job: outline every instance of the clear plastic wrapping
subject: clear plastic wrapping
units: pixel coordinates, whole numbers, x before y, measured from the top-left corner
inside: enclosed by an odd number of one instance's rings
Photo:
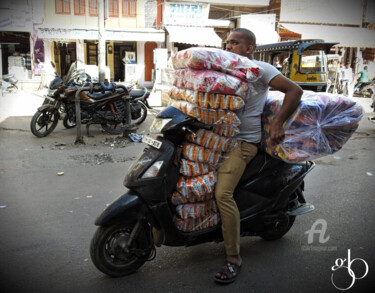
[[[219,213],[214,213],[212,212],[203,217],[195,218],[182,219],[178,217],[175,217],[174,221],[177,228],[181,231],[186,232],[190,232],[197,231],[213,227],[217,225],[220,221],[220,217]]]
[[[211,212],[215,212],[214,213],[218,212],[216,204],[217,203],[213,200],[208,200],[208,201],[196,203],[180,204],[176,206],[176,212],[177,214],[181,219],[196,218],[204,217],[205,216]]]
[[[238,96],[230,95],[219,94],[215,93],[199,92],[187,89],[183,89],[175,87],[171,87],[168,92],[169,97],[175,100],[184,100],[193,104],[200,107],[207,108],[227,110],[236,110],[242,108],[245,104],[242,98]]]
[[[254,62],[247,58],[231,52],[225,51],[221,49],[211,48],[196,47],[180,51],[171,57],[172,64],[174,69],[191,68],[191,69],[204,70],[204,69],[221,71],[240,78],[245,79],[248,81],[256,81],[263,73],[263,69],[257,66]]]
[[[340,150],[350,137],[356,130],[363,115],[363,108],[358,104],[349,98],[339,95],[335,95],[324,93],[304,92],[300,105],[293,115],[287,120],[284,127],[285,131],[285,139],[281,144],[277,145],[272,144],[269,137],[269,128],[274,118],[280,110],[283,102],[284,94],[279,92],[271,92],[266,102],[262,118],[263,129],[261,145],[261,149],[265,150],[269,154],[274,157],[279,158],[287,162],[298,162],[308,160],[312,160],[323,156],[332,154]]]
[[[197,70],[186,68],[184,69],[172,70],[164,69],[162,73],[162,81],[169,85],[184,89],[188,89],[200,92],[221,93],[221,94],[234,95],[244,98],[248,89],[254,91],[254,87],[249,83],[237,77],[226,74],[218,71],[208,70]]]
[[[221,152],[228,152],[232,150],[237,144],[237,140],[233,138],[224,137],[214,133],[215,132],[203,129],[199,129],[195,134],[195,138],[193,134],[189,133],[185,136],[187,141],[195,143],[206,148],[213,149],[216,151]]]
[[[218,124],[228,124],[236,126],[240,125],[240,120],[234,112],[228,110],[214,109],[205,108],[199,107],[191,103],[185,101],[179,100],[174,100],[171,105],[181,111],[187,115],[197,118],[197,120],[201,122],[209,125]]]

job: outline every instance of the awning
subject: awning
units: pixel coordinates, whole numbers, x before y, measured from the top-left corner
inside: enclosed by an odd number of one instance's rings
[[[222,43],[222,39],[216,34],[213,28],[203,27],[196,27],[174,26],[165,26],[165,27],[169,33],[169,38],[170,42],[174,42],[204,46],[221,47]]]
[[[282,26],[291,31],[302,35],[302,39],[322,39],[327,42],[336,42],[340,43],[336,46],[345,47],[352,47],[371,48],[375,48],[375,31],[371,31],[365,28],[351,27],[330,26],[324,25],[295,24],[294,24],[281,23]]]
[[[165,42],[165,30],[147,29],[123,29],[109,28],[105,30],[105,39],[113,41],[142,41]],[[91,28],[67,28],[45,27],[38,27],[38,38],[42,39],[63,40],[79,39],[92,40],[98,40],[98,30]]]

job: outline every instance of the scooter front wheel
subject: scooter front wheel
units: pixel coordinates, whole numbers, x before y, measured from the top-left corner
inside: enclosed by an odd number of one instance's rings
[[[151,234],[149,229],[142,224],[129,246],[129,244],[133,230],[136,225],[137,224],[134,223],[130,224],[122,224],[106,227],[99,227],[93,237],[90,246],[90,252],[91,258],[95,266],[102,272],[112,277],[121,277],[133,273],[147,261],[155,250],[154,246],[151,240]]]

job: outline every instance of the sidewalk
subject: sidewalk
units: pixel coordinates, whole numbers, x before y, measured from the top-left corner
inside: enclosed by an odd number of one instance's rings
[[[18,90],[17,93],[4,93],[2,97],[0,94],[0,124],[4,121],[9,117],[27,116],[32,117],[36,111],[38,107],[42,105],[44,99],[42,95],[46,92],[42,90],[36,91]]]

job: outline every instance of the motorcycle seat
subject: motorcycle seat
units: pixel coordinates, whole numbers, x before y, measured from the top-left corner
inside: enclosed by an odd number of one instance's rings
[[[102,92],[88,93],[87,96],[93,99],[97,100],[110,96],[114,94],[112,91],[107,91],[103,93]]]
[[[141,89],[139,90],[134,90],[134,89],[130,91],[130,97],[140,97],[144,95],[145,91]]]
[[[250,179],[261,172],[274,167],[277,165],[284,163],[281,159],[277,159],[272,157],[265,152],[259,149],[257,154],[253,159],[246,167],[244,172],[239,182],[239,184],[249,180]]]

